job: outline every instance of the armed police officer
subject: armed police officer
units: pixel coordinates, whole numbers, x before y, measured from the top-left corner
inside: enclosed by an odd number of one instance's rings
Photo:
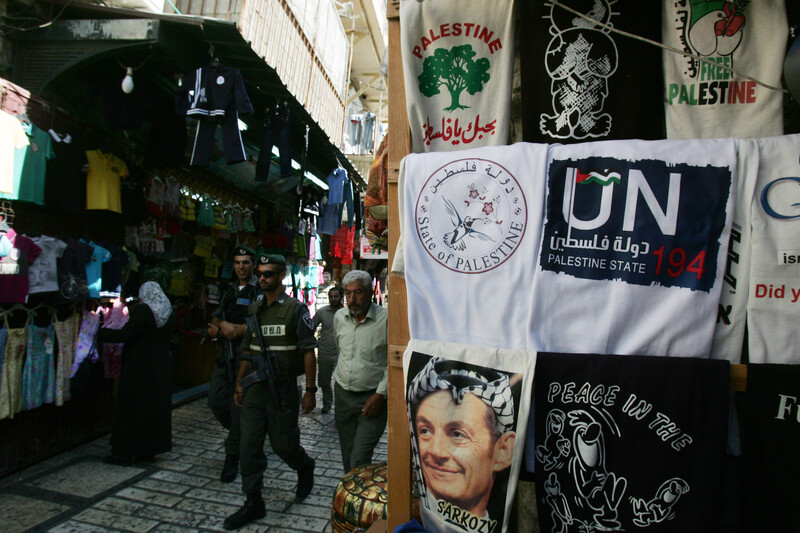
[[[262,449],[267,434],[273,450],[287,465],[298,472],[298,483],[295,495],[295,502],[303,501],[313,489],[315,461],[301,447],[298,423],[300,403],[305,414],[315,409],[315,349],[317,345],[309,312],[307,306],[283,292],[282,281],[286,272],[285,260],[281,255],[260,254],[256,266],[262,298],[250,307],[247,319],[247,332],[242,343],[248,354],[240,366],[235,393],[235,401],[241,408],[240,420],[241,428],[240,460],[243,490],[247,498],[243,507],[226,519],[223,525],[227,530],[236,529],[265,516],[265,505],[261,493],[266,457]],[[296,378],[305,373],[305,392],[300,400]]]
[[[253,274],[255,251],[246,246],[238,246],[234,252],[234,269],[238,283],[230,285],[221,298],[219,307],[212,315],[207,332],[210,337],[220,339],[223,349],[211,377],[208,399],[208,405],[215,417],[229,432],[225,441],[225,462],[219,479],[226,483],[234,480],[238,471],[240,439],[239,407],[234,402],[235,379],[238,372],[241,352],[238,348],[240,343],[232,341],[243,337],[246,331],[245,320],[248,308],[256,299],[259,289],[257,279]]]

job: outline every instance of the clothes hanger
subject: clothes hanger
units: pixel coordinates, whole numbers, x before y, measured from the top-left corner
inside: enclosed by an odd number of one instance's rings
[[[209,50],[209,55],[212,57],[211,66],[216,68],[220,65],[220,61],[216,55],[215,53],[215,49],[213,44],[211,44]]]

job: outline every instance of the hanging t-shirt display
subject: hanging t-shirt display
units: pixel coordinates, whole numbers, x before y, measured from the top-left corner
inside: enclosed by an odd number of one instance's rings
[[[726,263],[729,234],[733,217],[736,165],[735,139],[680,141],[604,141],[551,147],[549,152],[546,212],[539,262],[535,272],[530,329],[535,349],[562,352],[692,356],[705,357],[709,355]]]
[[[73,213],[81,212],[86,207],[86,175],[82,172],[85,161],[85,151],[74,142],[55,142],[52,147],[55,156],[47,161],[45,189],[45,205]]]
[[[52,139],[49,134],[30,123],[30,131],[28,132],[29,144],[25,152],[24,161],[20,177],[19,194],[19,200],[28,201],[40,205],[44,205],[45,180],[47,161],[55,156],[52,147]]]
[[[111,259],[111,253],[103,247],[93,242],[87,243],[94,248],[90,259],[86,264],[86,277],[88,285],[88,295],[91,299],[100,297],[100,290],[102,286],[102,266]]]
[[[102,264],[100,297],[104,297],[119,298],[122,288],[122,278],[123,268],[128,264],[129,258],[126,252],[112,244],[106,244],[105,246],[110,255],[109,261]]]
[[[509,532],[509,521],[523,455],[536,356],[535,352],[425,341],[411,340],[403,356],[404,387],[411,439],[412,461],[419,494],[419,506],[425,530],[432,533]]]
[[[4,111],[0,110],[0,197],[8,197],[15,192],[15,183],[19,184],[19,172],[21,169],[15,166],[15,157],[17,150],[21,150],[27,146],[29,142],[21,123],[17,118],[9,114]]]
[[[28,238],[23,235],[19,235],[11,228],[6,234],[13,246],[9,254],[0,258],[0,303],[26,303],[29,291],[29,267],[37,258],[41,252],[41,248]]]
[[[515,0],[464,3],[457,0],[402,0],[400,4],[401,42],[406,103],[413,152],[450,151],[483,146],[507,144],[509,138],[511,93],[515,42]]]
[[[62,256],[67,247],[67,243],[53,237],[42,235],[38,237],[32,237],[31,241],[42,249],[40,254],[30,267],[29,272],[29,294],[58,291],[57,265],[57,259]]]
[[[520,2],[520,24],[526,29],[519,34],[521,68],[523,139],[530,142],[572,142],[611,139],[664,139],[663,86],[661,50],[657,47],[612,31],[623,30],[658,42],[661,38],[661,7],[659,2],[642,2],[635,0],[602,0],[594,2],[570,2],[569,6],[582,12],[589,20],[549,2]]]
[[[797,208],[800,196],[797,192],[800,177],[800,134],[757,139],[759,156],[758,176],[752,206],[752,234],[749,295],[747,304],[749,345],[749,361],[753,363],[800,363],[800,330],[797,325],[800,314],[800,220]]]
[[[744,475],[743,486],[747,488],[746,497],[742,498],[743,516],[742,531],[762,533],[800,531],[800,515],[797,511],[797,484],[800,477],[800,402],[800,365],[752,364],[748,366],[747,383],[747,398],[743,412]]]
[[[25,327],[15,328],[6,328],[6,340],[3,359],[2,380],[0,380],[0,420],[8,417],[13,418],[15,414],[22,410],[22,376],[24,361],[27,345],[27,323]]]
[[[97,150],[86,151],[89,167],[86,183],[87,192],[86,209],[110,210],[121,214],[121,198],[120,181],[128,176],[129,172],[126,163],[114,155]]]
[[[54,403],[56,373],[55,368],[55,330],[52,324],[41,328],[30,323],[27,327],[27,352],[23,368],[22,383],[23,410],[29,410],[40,406],[45,403]]]
[[[345,182],[348,180],[347,172],[344,168],[338,167],[330,173],[326,179],[326,181],[329,187],[328,196],[328,202],[331,203],[338,204],[343,202],[343,191]]]
[[[774,87],[780,87],[788,32],[785,0],[771,0],[751,3],[718,1],[663,2],[662,42],[696,57],[684,56],[669,50],[663,50],[664,88],[667,137],[677,139],[723,137],[765,137],[783,134],[783,92],[757,84],[755,79]],[[730,69],[734,69],[748,77],[733,73]]]
[[[534,390],[536,447],[529,441],[527,451],[529,470],[535,454],[535,478],[541,531],[606,531],[699,532],[719,530],[725,451],[728,402],[729,362],[694,358],[558,354],[540,352],[537,357]]]
[[[87,272],[86,265],[91,259],[94,252],[94,248],[81,240],[70,238],[67,241],[67,246],[62,255],[57,261],[59,290],[62,296],[68,300],[72,300],[84,298],[88,296],[88,291]]]
[[[528,348],[528,316],[533,289],[532,259],[538,256],[543,210],[548,145],[519,143],[509,146],[483,148],[453,153],[410,154],[401,163],[400,204],[403,254],[397,254],[392,271],[405,273],[411,338],[513,348]],[[514,307],[512,318],[494,308],[492,302],[527,302]]]
[[[756,139],[737,139],[737,185],[735,197],[736,203],[728,247],[728,252],[710,357],[717,359],[726,359],[732,363],[740,363],[744,344],[744,338],[747,316],[747,303],[749,284],[751,241],[751,208],[759,167],[758,146]]]

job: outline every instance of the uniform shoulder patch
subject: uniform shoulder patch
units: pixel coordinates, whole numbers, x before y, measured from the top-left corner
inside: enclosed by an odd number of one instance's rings
[[[301,305],[300,308],[301,317],[303,322],[308,329],[312,331],[314,330],[313,321],[311,317],[308,309],[305,305]]]

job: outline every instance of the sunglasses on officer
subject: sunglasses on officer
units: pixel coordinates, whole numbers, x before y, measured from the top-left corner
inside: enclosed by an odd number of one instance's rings
[[[259,278],[264,278],[269,279],[276,275],[281,273],[281,271],[269,270],[264,271],[260,270],[257,273],[257,274]]]

